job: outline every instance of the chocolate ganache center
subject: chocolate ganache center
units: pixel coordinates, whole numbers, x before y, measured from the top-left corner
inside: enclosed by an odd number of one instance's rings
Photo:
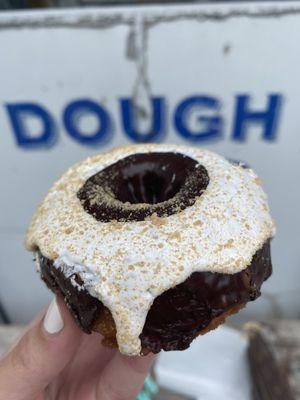
[[[162,217],[177,213],[194,204],[197,198],[201,195],[208,185],[209,177],[206,169],[195,160],[183,154],[168,152],[164,153],[154,152],[155,153],[134,154],[122,159],[100,171],[88,179],[79,191],[77,195],[84,209],[98,220],[104,222],[115,220],[120,221],[141,221],[153,214]]]

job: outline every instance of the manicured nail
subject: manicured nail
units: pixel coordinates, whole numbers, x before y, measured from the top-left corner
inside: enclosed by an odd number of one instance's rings
[[[44,328],[48,333],[53,334],[57,333],[62,330],[64,325],[63,320],[60,313],[56,298],[54,298],[51,303],[45,316],[44,321]]]

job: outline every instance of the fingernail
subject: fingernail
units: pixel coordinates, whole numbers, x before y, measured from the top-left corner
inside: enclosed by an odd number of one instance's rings
[[[60,332],[63,328],[64,325],[56,299],[57,298],[54,298],[51,303],[49,307],[45,316],[43,326],[44,324],[44,328],[48,333],[53,334]]]

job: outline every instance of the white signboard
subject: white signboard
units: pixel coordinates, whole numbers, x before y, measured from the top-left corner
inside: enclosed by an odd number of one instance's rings
[[[37,12],[4,13],[0,15],[0,159],[1,181],[0,212],[0,295],[12,318],[17,321],[26,321],[47,299],[47,292],[40,283],[29,256],[24,251],[22,242],[31,214],[54,180],[71,164],[87,156],[114,146],[131,142],[159,141],[180,143],[206,147],[233,159],[242,160],[253,167],[262,177],[278,227],[278,235],[273,245],[274,275],[266,285],[263,299],[248,308],[245,315],[263,316],[271,312],[281,312],[295,316],[299,312],[300,238],[299,196],[300,154],[300,50],[300,2],[242,3],[241,4],[140,6]]]

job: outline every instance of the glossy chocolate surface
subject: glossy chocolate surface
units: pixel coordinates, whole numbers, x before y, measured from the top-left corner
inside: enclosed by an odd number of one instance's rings
[[[39,252],[37,255],[41,271],[41,276],[48,288],[57,294],[62,295],[75,320],[84,332],[91,333],[93,324],[95,322],[96,318],[100,316],[104,306],[99,300],[91,296],[84,287],[81,279],[79,275],[75,274],[66,277],[62,271],[53,266],[53,261],[45,257]],[[74,281],[78,286],[74,285]]]
[[[272,271],[270,252],[270,243],[269,241],[254,255],[251,265],[246,269],[233,275],[207,272],[195,272],[184,282],[169,290],[156,298],[149,312],[141,337],[143,346],[155,353],[161,350],[183,350],[190,346],[191,341],[217,317],[237,306],[241,306],[259,297],[262,283],[271,275]]]
[[[159,216],[167,216],[178,212],[195,203],[197,197],[201,195],[209,183],[207,170],[196,161],[182,154],[176,153],[146,153],[131,155],[109,166],[88,179],[77,194],[85,210],[99,221],[107,222],[112,220],[123,221],[140,221],[155,213]]]
[[[232,275],[207,272],[195,272],[184,282],[158,296],[155,300],[148,314],[144,328],[141,335],[142,348],[147,351],[158,352],[162,349],[167,350],[182,350],[187,348],[195,337],[211,324],[216,318],[238,306],[242,306],[260,296],[260,289],[263,282],[271,275],[272,271],[270,252],[270,243],[268,240],[262,248],[255,254],[249,267],[242,271]],[[100,318],[104,308],[103,304],[98,300],[90,295],[83,287],[83,283],[78,275],[74,275],[67,277],[59,270],[54,267],[52,261],[38,254],[42,278],[50,289],[63,295],[76,321],[85,332],[90,333],[96,320]],[[76,282],[75,287],[72,279]]]

